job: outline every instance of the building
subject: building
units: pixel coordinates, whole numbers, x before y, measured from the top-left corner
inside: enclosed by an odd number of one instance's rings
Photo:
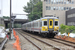
[[[0,17],[2,17],[2,0],[0,0]]]
[[[0,26],[3,25],[1,26],[5,26],[4,21],[4,19],[2,18],[0,18]]]
[[[66,24],[66,18],[65,20],[66,11],[70,10],[71,9],[75,8],[75,0],[44,0],[43,3],[43,17],[47,16],[47,15],[51,16],[55,16],[59,17],[59,25],[62,24]]]
[[[74,25],[75,27],[75,9],[71,9],[71,10],[66,11],[66,25],[70,25],[68,26]]]

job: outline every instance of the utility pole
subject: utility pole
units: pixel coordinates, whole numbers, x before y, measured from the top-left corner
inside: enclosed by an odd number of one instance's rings
[[[11,27],[11,4],[12,0],[10,0],[10,37],[9,37],[11,40],[11,30],[12,32]]]
[[[3,15],[3,0],[1,0],[1,18]]]
[[[15,17],[17,17],[12,15],[11,18],[12,28],[11,39],[14,39],[13,32],[14,25]]]

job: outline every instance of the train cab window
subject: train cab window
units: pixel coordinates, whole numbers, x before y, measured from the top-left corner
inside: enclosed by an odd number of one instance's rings
[[[44,21],[44,25],[47,25],[47,21]]]
[[[50,21],[50,25],[52,25],[52,21]]]
[[[58,21],[55,21],[55,26],[59,25],[58,24]]]

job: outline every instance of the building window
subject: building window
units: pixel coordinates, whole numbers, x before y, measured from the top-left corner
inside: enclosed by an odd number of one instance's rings
[[[74,7],[71,7],[72,10]]]
[[[68,0],[66,3],[67,4],[69,4]]]
[[[72,7],[69,7],[69,11],[71,8]]]
[[[50,4],[50,0],[49,0],[49,4]]]
[[[48,4],[48,0],[46,0],[46,4]]]
[[[55,1],[51,0],[51,4],[53,4],[53,2]]]
[[[75,17],[75,14],[71,14],[66,17],[68,18]]]
[[[64,0],[47,0],[46,2],[50,4],[50,3],[53,4],[74,4],[74,0],[66,0],[68,1]]]
[[[54,5],[56,2],[56,0],[54,0]]]
[[[51,6],[53,7],[49,6],[46,6],[46,10],[69,10],[75,8],[73,7],[55,7]]]
[[[62,8],[61,6],[61,10],[64,10],[63,6]]]
[[[48,10],[48,6],[46,6],[46,10]]]
[[[49,11],[51,9],[49,5]]]
[[[68,7],[65,8],[68,10]]]
[[[67,25],[75,25],[75,22],[68,22]]]
[[[74,2],[71,3],[74,4]]]
[[[54,8],[53,6],[53,10],[56,10],[55,6]]]
[[[46,6],[46,10],[50,10],[52,8],[50,6]]]
[[[60,10],[61,10],[60,6],[59,9]]]
[[[71,4],[74,4],[74,0],[70,1],[73,3]]]
[[[74,17],[75,17],[75,14],[71,15]]]
[[[51,7],[51,10],[53,10],[53,7]]]
[[[64,7],[64,10],[66,10],[66,7]]]

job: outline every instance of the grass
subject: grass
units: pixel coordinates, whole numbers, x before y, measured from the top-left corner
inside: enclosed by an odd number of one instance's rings
[[[0,26],[5,26],[1,24],[0,24]]]

